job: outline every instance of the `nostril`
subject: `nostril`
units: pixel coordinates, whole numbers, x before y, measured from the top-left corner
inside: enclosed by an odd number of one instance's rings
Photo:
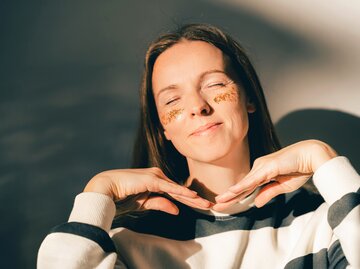
[[[201,110],[201,114],[204,115],[205,115],[209,114],[209,110],[207,106],[205,107]]]
[[[191,110],[191,114],[192,116],[199,115],[207,115],[211,113],[211,108],[207,102],[206,101],[202,101],[202,103],[194,104]]]

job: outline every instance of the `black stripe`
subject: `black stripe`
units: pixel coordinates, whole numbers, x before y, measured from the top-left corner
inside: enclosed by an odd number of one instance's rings
[[[51,229],[50,233],[67,233],[76,235],[84,237],[91,240],[95,242],[102,248],[104,252],[116,252],[115,246],[114,246],[113,242],[107,232],[100,228],[89,224],[74,222],[69,222],[67,223],[61,224]]]
[[[346,268],[349,264],[344,254],[340,243],[339,240],[336,240],[331,246],[328,251],[328,255],[329,265],[330,268],[338,269],[342,268]]]
[[[294,259],[287,263],[284,269],[302,269],[306,268],[306,269],[310,268],[323,269],[327,268],[332,269],[339,269],[346,268],[346,266],[350,264],[347,261],[340,244],[338,240],[333,243],[329,249],[322,249],[316,253],[311,253],[307,255],[300,257]]]
[[[360,204],[360,189],[355,193],[349,193],[345,195],[330,206],[328,216],[328,222],[331,228],[333,229],[337,227],[348,214],[351,210]]]
[[[124,227],[136,232],[155,235],[171,239],[180,240],[189,240],[233,230],[254,230],[266,227],[271,227],[276,228],[289,226],[295,218],[299,216],[315,210],[323,203],[322,198],[318,195],[311,194],[304,190],[300,190],[291,194],[281,195],[268,204],[261,208],[253,208],[245,212],[226,217],[220,217],[210,216],[199,213],[184,205],[175,201],[180,210],[179,216],[175,216],[159,211],[151,211],[146,215],[135,218],[126,216],[116,219],[113,224],[113,228]]]

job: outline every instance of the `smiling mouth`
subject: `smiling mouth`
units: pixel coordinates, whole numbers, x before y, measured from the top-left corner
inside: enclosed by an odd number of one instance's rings
[[[191,136],[202,136],[207,135],[211,133],[219,127],[222,123],[210,123],[205,125],[204,125],[197,129],[192,133],[191,132]]]

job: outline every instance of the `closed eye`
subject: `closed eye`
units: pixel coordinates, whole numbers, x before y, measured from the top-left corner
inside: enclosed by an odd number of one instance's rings
[[[220,83],[216,83],[208,85],[208,87],[222,87],[226,86],[226,84],[221,82],[222,83],[218,82]]]
[[[174,98],[172,99],[171,99],[165,103],[165,105],[169,105],[177,101],[178,100],[180,99],[178,98]]]

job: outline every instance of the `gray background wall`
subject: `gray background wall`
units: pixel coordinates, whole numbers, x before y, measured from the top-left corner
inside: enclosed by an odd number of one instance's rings
[[[67,220],[75,195],[80,192],[91,177],[100,171],[128,166],[138,115],[137,92],[139,87],[145,50],[150,41],[159,34],[182,23],[203,22],[215,24],[235,36],[247,49],[262,80],[271,113],[284,145],[306,138],[318,138],[330,143],[343,155],[349,156],[355,167],[360,168],[358,153],[360,128],[359,114],[359,34],[354,30],[359,16],[342,16],[344,10],[356,15],[360,6],[317,6],[306,1],[297,6],[276,0],[269,6],[259,6],[251,2],[188,0],[168,1],[164,0],[62,1],[0,1],[0,207],[1,213],[0,268],[35,268],[37,249],[50,228]],[[317,16],[319,21],[313,20],[312,12],[326,13],[329,17]]]

